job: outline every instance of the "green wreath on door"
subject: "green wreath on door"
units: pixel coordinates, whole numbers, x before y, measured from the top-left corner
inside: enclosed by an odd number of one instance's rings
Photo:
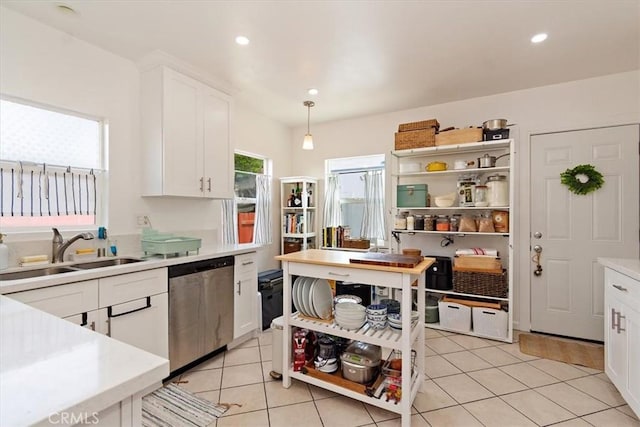
[[[589,164],[583,164],[567,170],[560,174],[561,179],[561,183],[567,186],[572,193],[580,195],[585,195],[601,188],[604,183],[603,175],[595,169],[595,167]]]

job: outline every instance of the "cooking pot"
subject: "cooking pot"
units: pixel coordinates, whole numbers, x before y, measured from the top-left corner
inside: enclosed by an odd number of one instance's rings
[[[483,156],[477,159],[478,164],[479,168],[486,168],[495,167],[496,162],[499,158],[510,155],[508,153],[497,157],[486,154]]]
[[[447,169],[447,165],[445,162],[435,161],[434,162],[430,162],[426,167],[426,171],[430,172],[437,171],[444,171]]]
[[[491,119],[493,120],[488,120],[484,122],[483,123],[483,129],[488,130],[492,130],[505,129],[507,126],[507,119]]]

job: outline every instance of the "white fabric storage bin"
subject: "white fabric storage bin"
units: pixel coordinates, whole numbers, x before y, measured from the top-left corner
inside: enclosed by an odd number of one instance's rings
[[[508,334],[508,313],[505,311],[482,307],[473,307],[472,311],[473,325],[473,329],[476,334],[491,338],[506,339]]]
[[[444,328],[462,332],[471,332],[471,308],[467,306],[457,303],[440,301],[438,304],[439,310],[440,325]]]

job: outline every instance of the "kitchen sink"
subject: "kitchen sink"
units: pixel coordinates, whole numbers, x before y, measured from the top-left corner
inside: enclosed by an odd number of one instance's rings
[[[46,276],[69,272],[78,271],[76,268],[74,268],[63,266],[52,266],[50,267],[30,270],[20,271],[5,273],[0,273],[0,280],[15,280],[31,278]]]
[[[77,264],[73,264],[72,267],[76,269],[90,269],[121,265],[140,262],[145,260],[134,258],[130,258],[124,257],[122,258],[116,258],[97,261],[81,263]]]

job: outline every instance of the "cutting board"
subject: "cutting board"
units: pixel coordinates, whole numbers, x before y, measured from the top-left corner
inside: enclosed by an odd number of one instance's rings
[[[415,256],[395,254],[371,253],[365,253],[352,256],[349,260],[351,263],[355,263],[386,266],[393,267],[413,268],[423,261],[424,257],[420,256]]]

